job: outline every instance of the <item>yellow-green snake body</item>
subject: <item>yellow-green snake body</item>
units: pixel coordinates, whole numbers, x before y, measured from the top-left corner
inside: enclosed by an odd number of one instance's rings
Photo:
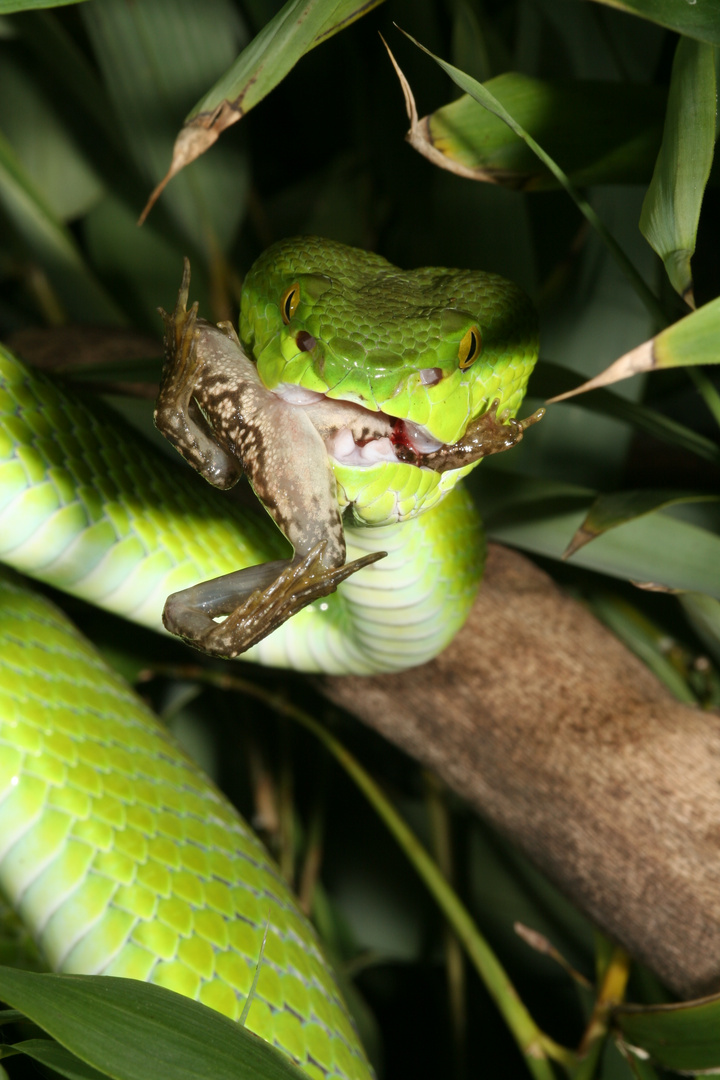
[[[315,935],[251,831],[138,700],[53,606],[11,575],[0,586],[0,886],[34,935],[54,970],[122,975],[158,982],[234,1017],[290,1054],[310,1076],[366,1080],[372,1074]],[[431,452],[454,441],[499,399],[499,412],[516,410],[536,354],[534,316],[519,290],[495,277],[437,271],[404,274],[378,258],[313,240],[332,263],[308,262],[308,248],[287,243],[261,259],[246,281],[240,335],[269,391],[291,387],[370,410],[382,424],[408,423],[411,443],[427,435]],[[2,352],[0,356],[0,558],[5,565],[158,630],[165,596],[209,578],[286,556],[288,547],[269,518],[246,511],[145,446],[131,433]],[[392,671],[428,660],[458,632],[473,598],[482,569],[480,528],[466,493],[454,483],[470,466],[434,472],[407,461],[333,464],[340,506],[354,506],[355,521],[344,530],[350,560],[380,549],[389,554],[343,582],[338,594],[316,601],[251,649],[248,658],[270,665],[331,673]],[[392,321],[392,298],[406,302],[407,348],[403,346],[402,317]],[[465,368],[463,342],[475,348],[476,331],[482,346]],[[255,994],[247,1009],[246,998],[259,964]]]

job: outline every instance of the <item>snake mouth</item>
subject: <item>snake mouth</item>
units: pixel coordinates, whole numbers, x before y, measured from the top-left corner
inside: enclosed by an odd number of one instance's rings
[[[355,401],[330,398],[319,392],[288,384],[275,388],[274,393],[288,403],[305,411],[323,439],[329,456],[342,465],[364,468],[380,463],[405,463],[423,467],[425,458],[447,449],[446,444],[436,438],[421,424],[388,415],[380,410],[372,410]]]
[[[303,409],[324,441],[329,456],[338,464],[365,469],[379,463],[401,463],[438,472],[444,472],[470,465],[484,457],[506,450],[520,442],[526,429],[541,418],[545,410],[541,409],[522,421],[509,417],[507,410],[498,415],[500,401],[491,402],[484,413],[469,423],[463,435],[454,444],[445,444],[435,438],[423,425],[368,409],[356,401],[327,398],[323,393],[284,383],[273,392],[289,404]]]
[[[380,417],[390,425],[390,434],[356,441],[352,427],[342,427],[326,443],[329,455],[341,464],[367,467],[380,462],[402,462],[423,467],[423,457],[440,452],[446,445],[436,439],[421,425],[408,421],[387,416],[381,413]]]

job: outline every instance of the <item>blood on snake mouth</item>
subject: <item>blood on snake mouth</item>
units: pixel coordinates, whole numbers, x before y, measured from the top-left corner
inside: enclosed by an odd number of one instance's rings
[[[325,394],[289,384],[282,384],[274,389],[274,393],[289,404],[305,408],[324,441],[329,455],[340,464],[366,468],[380,462],[403,462],[421,466],[424,455],[434,454],[446,445],[431,435],[423,425],[390,416],[382,412],[368,409],[358,402],[328,398]],[[427,385],[433,385],[435,369],[427,369]]]

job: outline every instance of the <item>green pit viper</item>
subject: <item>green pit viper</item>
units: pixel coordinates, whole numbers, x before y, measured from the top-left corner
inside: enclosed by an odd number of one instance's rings
[[[527,424],[513,420],[537,355],[536,314],[521,290],[494,274],[431,268],[404,272],[377,255],[314,237],[282,241],[264,252],[244,279],[239,339],[229,324],[209,325],[188,308],[188,264],[174,313],[164,314],[166,359],[155,422],[186,459],[213,485],[226,489],[245,472],[270,517],[252,514],[140,443],[137,436],[2,351],[0,358],[0,560],[12,568],[150,627],[169,629],[206,652],[311,672],[371,674],[422,664],[448,645],[466,618],[482,573],[482,533],[468,495],[458,482],[482,457],[518,442]],[[56,608],[9,571],[0,586],[0,887],[55,971],[126,976],[170,987],[239,1020],[284,1051],[311,1076],[366,1080],[372,1073],[336,984],[312,930],[253,833],[130,690]]]

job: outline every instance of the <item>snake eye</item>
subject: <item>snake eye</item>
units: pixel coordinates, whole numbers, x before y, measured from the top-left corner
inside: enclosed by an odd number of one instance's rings
[[[297,309],[300,297],[300,286],[297,282],[286,289],[281,298],[280,307],[283,321],[287,326]]]
[[[459,366],[462,371],[466,370],[473,364],[480,354],[482,347],[482,340],[479,327],[474,324],[465,334],[460,342],[458,354],[459,362]]]

